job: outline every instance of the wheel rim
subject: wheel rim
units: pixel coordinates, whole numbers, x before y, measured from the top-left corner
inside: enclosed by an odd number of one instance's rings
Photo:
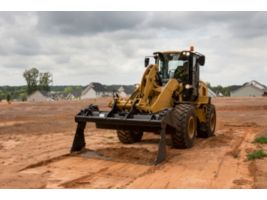
[[[195,132],[195,120],[193,116],[190,116],[190,117],[188,121],[188,135],[191,140],[194,136]]]
[[[216,118],[214,113],[211,114],[210,122],[210,126],[211,132],[214,132],[216,122]]]

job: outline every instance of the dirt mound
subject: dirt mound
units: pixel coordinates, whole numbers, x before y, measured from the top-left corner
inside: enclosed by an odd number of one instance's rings
[[[148,150],[145,148],[125,147],[121,147],[119,148],[106,148],[98,149],[97,152],[99,158],[102,158],[118,162],[124,162],[142,164],[149,164],[149,165],[153,164],[153,162],[156,156],[156,152],[152,152]]]

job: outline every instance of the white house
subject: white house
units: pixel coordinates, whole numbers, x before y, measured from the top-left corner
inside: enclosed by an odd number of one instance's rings
[[[133,85],[103,85],[100,83],[92,82],[83,90],[81,95],[81,99],[89,99],[103,97],[108,96],[112,96],[114,92],[118,93],[119,95],[120,96],[124,98],[130,95],[131,95],[135,88],[135,86]]]
[[[46,94],[48,93],[41,92],[38,90],[34,92],[27,97],[27,101],[31,102],[35,102],[48,101],[52,101],[52,99]]]
[[[81,95],[81,99],[88,99],[101,97],[106,96],[112,96],[112,91],[109,91],[106,86],[105,86],[100,83],[93,82],[91,83],[83,90]]]
[[[244,84],[244,85],[237,89],[233,91],[231,91],[231,96],[235,97],[253,96],[266,96],[267,94],[267,87],[264,85],[254,80],[249,82]]]

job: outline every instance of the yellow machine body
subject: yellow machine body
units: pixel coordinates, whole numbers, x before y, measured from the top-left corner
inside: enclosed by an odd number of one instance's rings
[[[155,80],[156,74],[158,71],[158,65],[154,64],[155,65],[149,65],[146,69],[142,78],[141,84],[137,87],[133,94],[126,100],[120,97],[116,102],[116,104],[119,109],[127,110],[129,111],[134,103],[137,101],[136,107],[140,112],[155,113],[174,106],[175,102],[179,102],[183,103],[182,92],[185,88],[184,89],[183,83],[179,82],[178,80],[173,78],[168,80],[168,82],[163,86],[159,86]],[[199,86],[198,90],[199,94],[197,99],[191,103],[195,105],[197,117],[202,123],[207,119],[205,119],[204,108],[200,105],[204,105],[209,103],[208,91],[208,87],[203,81],[199,81]],[[176,100],[172,95],[176,93]],[[109,104],[112,105],[112,103]]]

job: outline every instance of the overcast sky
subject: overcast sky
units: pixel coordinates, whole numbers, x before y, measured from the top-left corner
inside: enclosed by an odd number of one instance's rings
[[[156,51],[189,49],[189,45],[194,45],[196,50],[206,56],[206,65],[201,68],[201,79],[209,82],[213,85],[225,85],[240,84],[252,80],[257,80],[267,86],[267,12],[0,12],[0,85],[26,85],[22,75],[25,69],[35,67],[43,72],[50,71],[53,75],[54,85],[86,85],[93,81],[101,82],[107,84],[131,84],[140,82],[141,77],[144,70],[144,57]]]

